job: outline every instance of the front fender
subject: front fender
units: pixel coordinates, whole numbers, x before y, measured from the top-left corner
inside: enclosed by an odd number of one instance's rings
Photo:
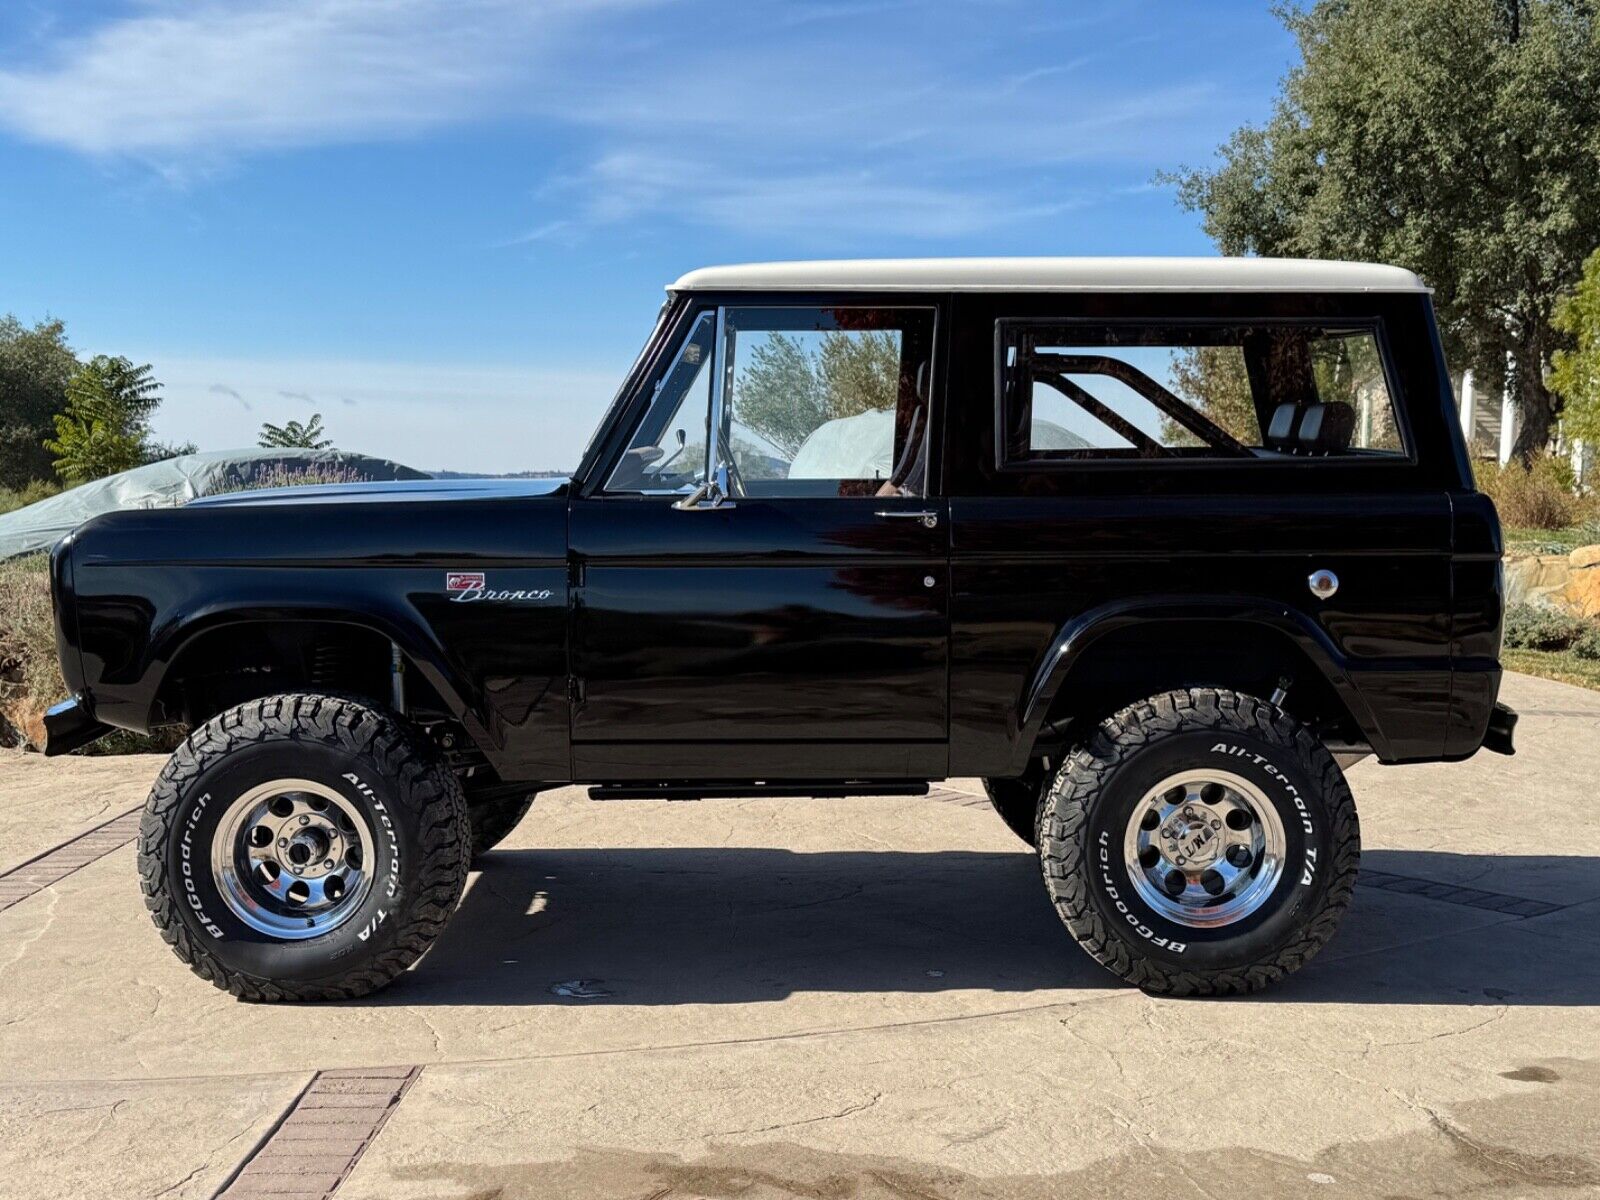
[[[1020,752],[1012,767],[1019,771],[1026,767],[1051,708],[1075,668],[1095,644],[1108,635],[1128,628],[1159,623],[1211,621],[1246,622],[1289,639],[1321,674],[1381,758],[1387,756],[1388,744],[1366,699],[1353,678],[1349,662],[1311,616],[1289,606],[1257,597],[1220,594],[1205,596],[1142,597],[1113,601],[1084,612],[1064,622],[1031,673],[1017,708],[1018,722],[1014,744]]]

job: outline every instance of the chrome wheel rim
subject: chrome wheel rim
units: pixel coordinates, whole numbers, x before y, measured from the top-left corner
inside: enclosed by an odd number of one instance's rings
[[[1187,927],[1206,928],[1229,925],[1256,913],[1272,894],[1283,874],[1286,846],[1284,828],[1277,811],[1255,784],[1235,774],[1207,768],[1175,773],[1148,791],[1131,813],[1124,842],[1125,865],[1137,895],[1162,918]]]
[[[259,785],[235,799],[224,814],[212,844],[212,869],[220,894],[233,915],[253,929],[278,938],[295,940],[321,936],[339,927],[362,905],[373,881],[371,855],[374,844],[367,821],[357,806],[328,786],[304,779],[283,779]]]

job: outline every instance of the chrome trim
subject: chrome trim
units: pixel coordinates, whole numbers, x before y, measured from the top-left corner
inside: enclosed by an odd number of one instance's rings
[[[326,784],[304,779],[277,779],[253,787],[232,801],[213,835],[210,858],[213,875],[222,900],[235,917],[254,930],[277,939],[293,941],[321,936],[343,925],[363,903],[375,882],[374,842],[367,819],[357,805]]]
[[[927,528],[932,529],[937,527],[939,518],[937,512],[932,510],[877,510],[874,515],[883,519],[916,520]]]
[[[1265,904],[1284,876],[1288,837],[1276,809],[1255,784],[1233,773],[1206,767],[1174,773],[1149,789],[1130,814],[1124,838],[1125,867],[1136,894],[1162,918],[1190,928],[1212,928],[1230,925],[1251,916]]]
[[[1314,596],[1322,600],[1330,599],[1338,590],[1340,585],[1339,577],[1332,571],[1327,569],[1318,569],[1309,575],[1307,581],[1308,587]]]

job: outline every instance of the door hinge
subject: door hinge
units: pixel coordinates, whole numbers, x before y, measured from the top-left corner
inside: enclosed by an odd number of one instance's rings
[[[575,707],[584,703],[585,689],[583,680],[574,676],[568,676],[567,693],[569,704]]]
[[[583,587],[586,579],[586,568],[584,560],[573,556],[569,561],[568,578],[569,586],[574,589]]]

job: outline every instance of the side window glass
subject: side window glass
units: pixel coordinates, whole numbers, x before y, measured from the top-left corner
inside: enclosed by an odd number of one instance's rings
[[[1301,325],[1062,325],[1002,324],[1002,465],[1093,459],[1242,458],[1397,456],[1405,452],[1377,339],[1371,330],[1326,328]]]
[[[715,314],[708,312],[699,315],[672,363],[657,386],[656,393],[630,443],[605,485],[606,492],[665,494],[692,491],[704,474],[715,334]]]
[[[755,497],[922,495],[925,491],[934,312],[927,309],[865,308],[753,308],[730,308],[726,314],[729,394],[726,403],[723,456],[730,464],[735,493]]]

